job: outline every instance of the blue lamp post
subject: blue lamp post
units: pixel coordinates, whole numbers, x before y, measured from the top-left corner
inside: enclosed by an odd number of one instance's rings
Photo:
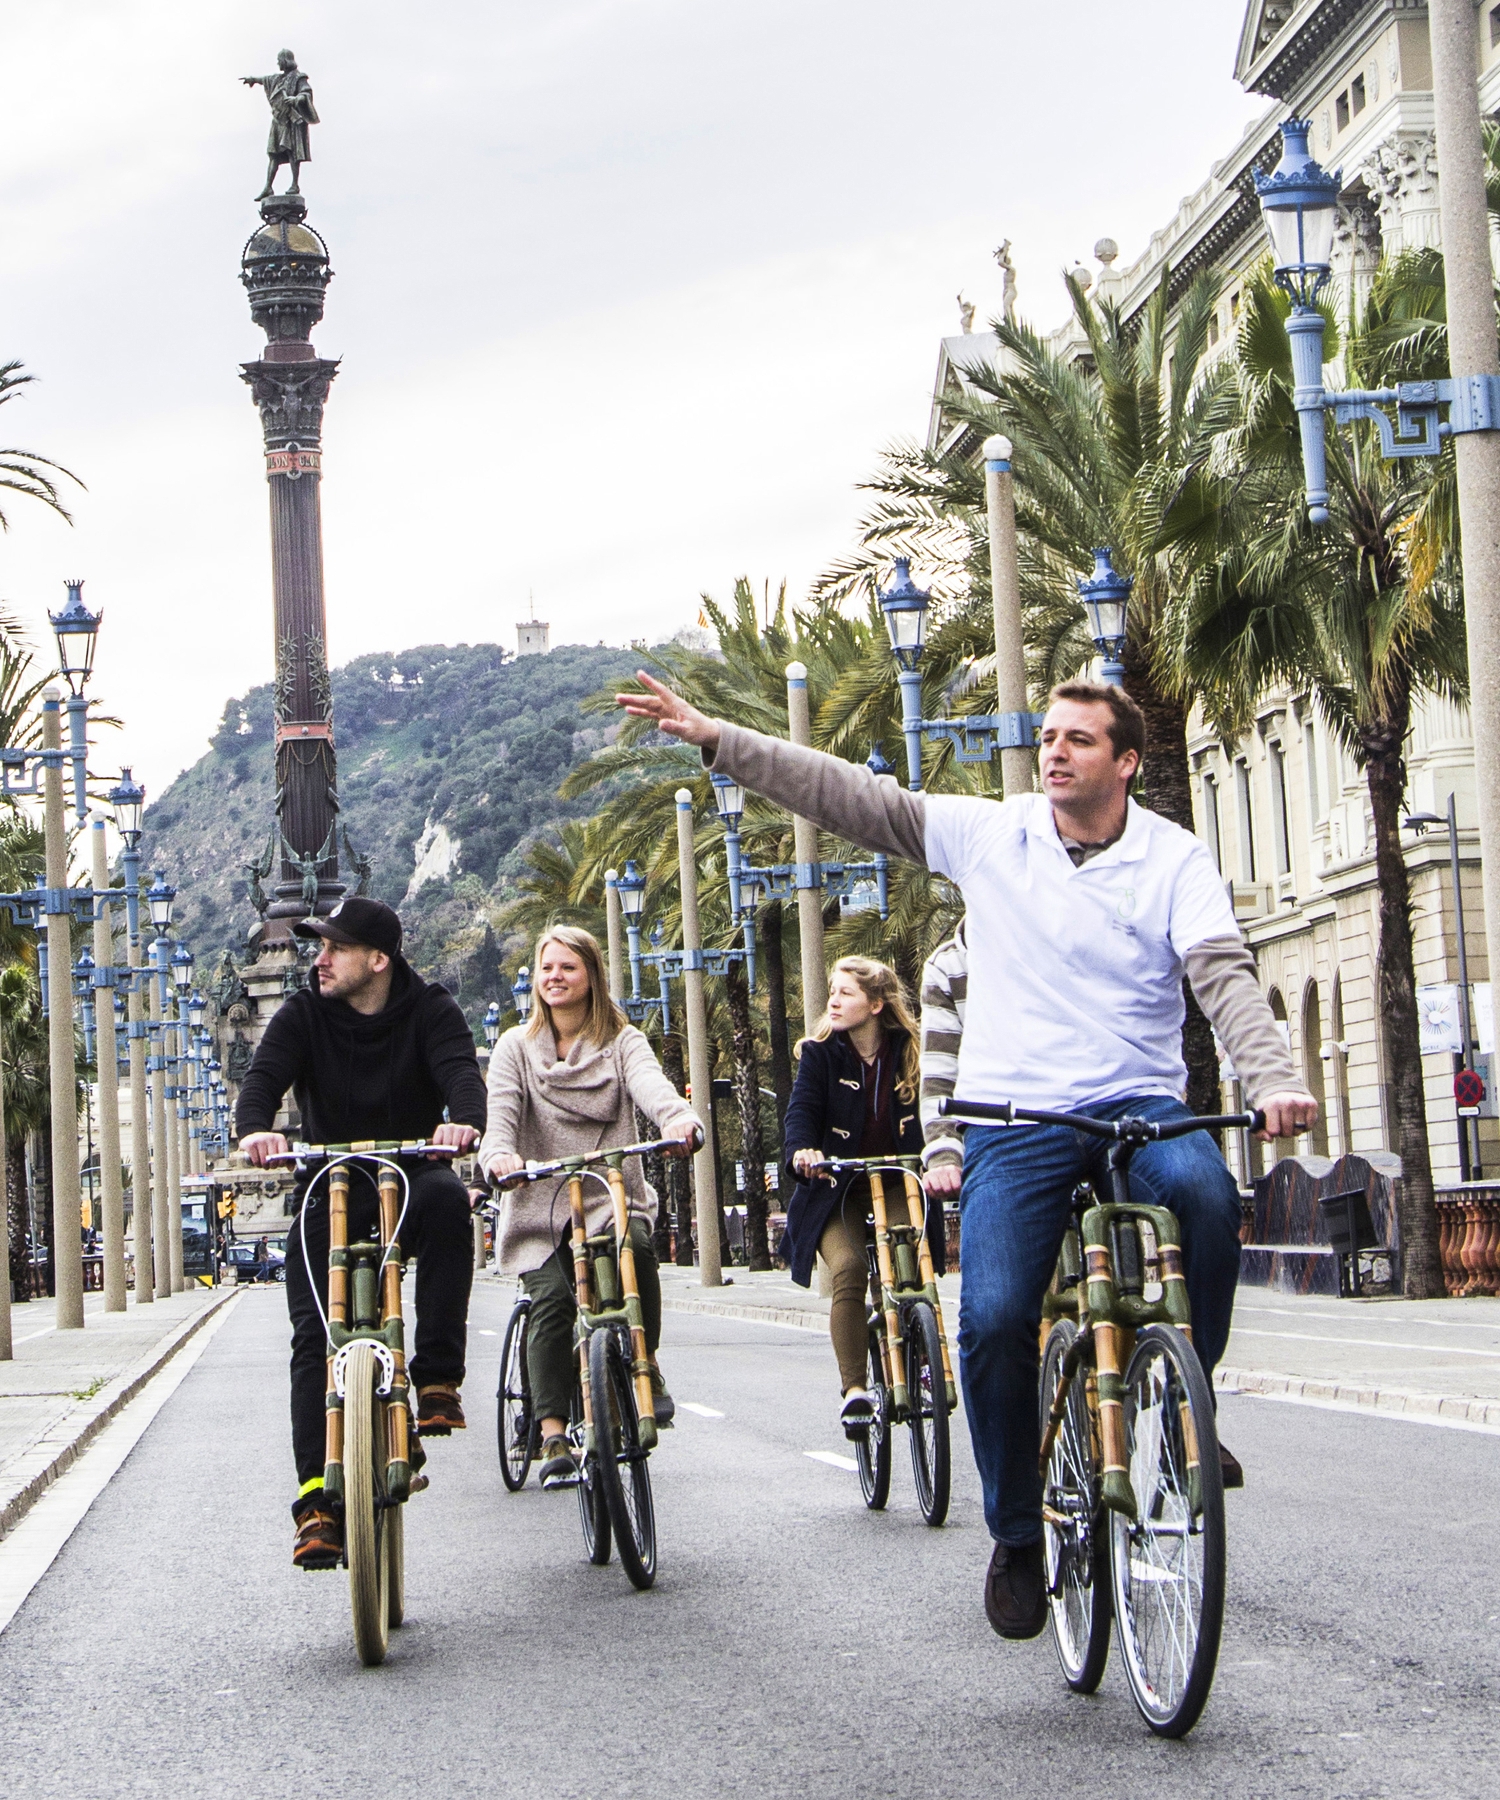
[[[48,616],[56,639],[60,670],[68,685],[69,752],[72,763],[76,814],[81,824],[86,817],[87,700],[84,693],[92,671],[102,613],[92,613],[81,600],[82,579],[65,580],[68,598],[62,611]]]
[[[523,966],[518,970],[516,978],[512,985],[512,993],[519,1020],[524,1025],[529,1019],[532,1001],[532,989],[527,968]]]
[[[1320,526],[1329,518],[1325,447],[1325,411],[1332,409],[1336,426],[1363,419],[1375,422],[1384,458],[1437,455],[1447,435],[1500,430],[1500,376],[1486,374],[1403,382],[1387,389],[1330,391],[1322,384],[1324,321],[1314,302],[1331,274],[1331,255],[1341,172],[1326,173],[1307,151],[1310,121],[1292,118],[1282,123],[1283,158],[1270,176],[1254,176],[1274,255],[1276,281],[1293,299],[1286,326],[1291,343],[1294,382],[1293,403],[1299,418],[1309,522]],[[1439,420],[1442,406],[1449,408],[1447,420]],[[1395,405],[1395,423],[1386,409]]]
[[[1102,659],[1101,679],[1107,684],[1122,686],[1124,681],[1123,650],[1126,639],[1127,606],[1134,580],[1118,573],[1112,566],[1110,547],[1096,547],[1093,551],[1095,566],[1091,577],[1078,579],[1078,589],[1089,617],[1090,633]]]
[[[925,621],[931,593],[916,586],[911,577],[909,559],[898,556],[891,588],[877,593],[898,671],[909,786],[914,792],[922,789],[921,753],[923,738],[949,740],[960,763],[989,762],[998,750],[1032,746],[1041,717],[1033,713],[971,714],[929,721],[922,717],[920,662],[925,644]]]
[[[492,1001],[487,1008],[483,1021],[483,1027],[486,1043],[491,1052],[496,1047],[500,1033],[500,1009],[498,1001]]]

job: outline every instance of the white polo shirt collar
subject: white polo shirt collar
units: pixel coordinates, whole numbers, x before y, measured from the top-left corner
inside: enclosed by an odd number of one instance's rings
[[[1074,875],[1140,860],[1145,856],[1150,829],[1150,815],[1132,799],[1127,798],[1127,820],[1124,832],[1113,844],[1078,866],[1074,864],[1061,838],[1050,802],[1042,795],[1030,795],[1024,827],[1028,839],[1052,846],[1067,863],[1070,873]]]

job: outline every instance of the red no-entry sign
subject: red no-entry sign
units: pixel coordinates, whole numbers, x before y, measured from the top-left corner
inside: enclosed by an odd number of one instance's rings
[[[1475,1070],[1466,1068],[1457,1071],[1454,1077],[1454,1094],[1460,1116],[1477,1116],[1485,1095],[1485,1079]]]

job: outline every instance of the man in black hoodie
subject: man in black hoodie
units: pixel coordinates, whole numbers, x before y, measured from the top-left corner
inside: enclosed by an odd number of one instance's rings
[[[307,1142],[427,1141],[464,1150],[477,1141],[486,1121],[486,1095],[470,1030],[455,1000],[440,986],[423,981],[402,957],[399,915],[381,902],[356,896],[340,903],[328,917],[298,922],[296,934],[323,940],[308,988],[287,998],[266,1029],[241,1088],[236,1114],[240,1147],[257,1167],[289,1147],[274,1125],[283,1096],[292,1089]],[[411,1364],[420,1436],[445,1436],[466,1425],[458,1390],[464,1376],[467,1309],[473,1276],[469,1197],[453,1169],[442,1162],[410,1178],[410,1200],[401,1233],[402,1250],[417,1257],[415,1351]],[[292,1323],[291,1408],[297,1479],[295,1565],[305,1568],[335,1567],[342,1554],[342,1518],[324,1496],[326,1338],[319,1307],[326,1309],[328,1230],[326,1184],[320,1184],[298,1215],[287,1239],[286,1286]],[[350,1171],[350,1236],[368,1235],[377,1220],[378,1196],[373,1180],[357,1168]]]

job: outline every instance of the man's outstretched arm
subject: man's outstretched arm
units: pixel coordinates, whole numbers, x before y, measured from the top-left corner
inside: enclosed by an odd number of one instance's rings
[[[638,672],[648,694],[617,694],[617,703],[633,716],[651,721],[659,730],[701,750],[708,766],[733,776],[746,787],[794,813],[867,849],[886,852],[926,865],[924,798],[905,790],[893,779],[875,776],[867,767],[708,717],[644,672]]]

